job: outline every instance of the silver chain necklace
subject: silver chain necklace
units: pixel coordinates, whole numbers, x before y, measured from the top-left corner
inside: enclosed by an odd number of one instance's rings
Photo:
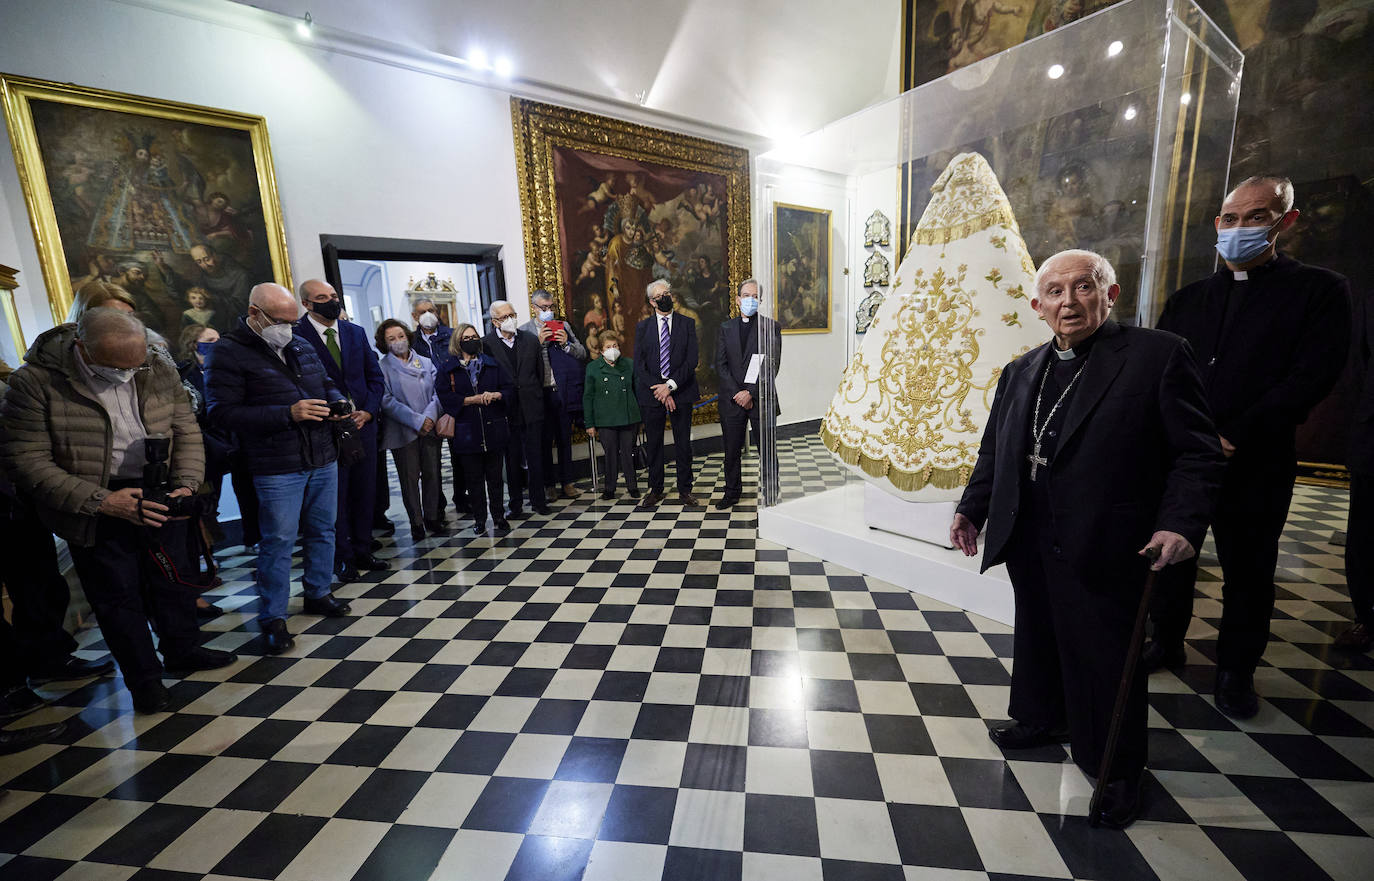
[[[1032,418],[1033,451],[1026,456],[1031,465],[1030,476],[1032,481],[1036,481],[1038,467],[1049,464],[1049,460],[1041,455],[1042,438],[1050,422],[1081,374],[1086,364],[1078,369],[1057,400],[1043,423],[1037,426],[1044,390],[1049,373],[1053,366],[1052,360],[1044,370],[1038,392]]]

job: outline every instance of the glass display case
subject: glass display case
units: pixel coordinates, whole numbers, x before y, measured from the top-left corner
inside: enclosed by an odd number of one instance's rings
[[[1243,55],[1191,0],[1127,0],[756,156],[753,169],[755,274],[764,289],[761,311],[781,325],[781,353],[764,333],[766,359],[781,358],[777,380],[761,388],[759,406],[781,414],[762,431],[763,460],[776,455],[779,480],[760,480],[760,536],[913,588],[947,575],[966,601],[978,565],[940,547],[977,443],[948,448],[940,461],[903,471],[836,439],[832,423],[819,428],[855,360],[873,360],[866,336],[896,332],[882,305],[890,298],[930,297],[918,289],[939,269],[1021,299],[1017,307],[921,300],[924,318],[904,319],[908,335],[948,322],[963,307],[958,333],[930,335],[922,350],[931,364],[906,369],[888,392],[897,403],[957,396],[944,410],[945,428],[980,436],[995,379],[979,378],[972,357],[952,367],[939,359],[960,359],[959,346],[975,351],[979,363],[1002,365],[1026,349],[1007,328],[1026,327],[1035,345],[1049,337],[1029,305],[1034,267],[1051,254],[1074,247],[1097,251],[1113,263],[1122,291],[1112,313],[1118,322],[1152,325],[1171,291],[1215,269],[1213,218],[1225,194]],[[885,443],[912,453],[939,440],[940,423],[913,428],[899,420],[888,426]],[[956,256],[966,244],[1025,256],[1005,271]],[[961,161],[987,178],[956,190]],[[922,246],[949,267],[923,265]],[[937,367],[959,376],[959,384],[931,373]],[[1001,601],[980,610],[1000,617]],[[969,202],[970,215],[956,218],[962,200]]]

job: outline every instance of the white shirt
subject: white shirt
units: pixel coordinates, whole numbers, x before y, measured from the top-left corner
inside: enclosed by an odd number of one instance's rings
[[[340,346],[341,352],[341,333],[338,332],[337,319],[333,325],[327,325],[318,319],[313,312],[307,311],[307,315],[310,323],[319,335],[321,340],[327,343],[328,339],[325,334],[325,330],[333,330],[336,344]]]
[[[509,348],[513,349],[516,341],[516,334],[513,334],[508,337],[503,333],[498,330],[498,335],[503,343]]]
[[[106,411],[111,423],[112,441],[110,460],[110,474],[112,478],[129,479],[141,477],[146,458],[144,444],[147,434],[139,411],[136,380],[120,384],[112,384],[97,376],[83,358],[80,348],[75,348],[74,352],[78,370],[84,383]]]

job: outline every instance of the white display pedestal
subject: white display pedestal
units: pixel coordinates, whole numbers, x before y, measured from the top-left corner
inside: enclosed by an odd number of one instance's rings
[[[866,526],[864,497],[866,484],[854,483],[759,510],[759,537],[789,547],[1011,626],[1014,619],[1014,603],[1009,578],[1003,565],[979,574],[980,558],[969,558],[957,551]]]
[[[958,504],[958,501],[930,502],[917,502],[907,501],[885,492],[870,483],[864,483],[864,512],[865,522],[870,528],[882,530],[933,544],[946,549],[952,549],[949,539],[950,524]]]

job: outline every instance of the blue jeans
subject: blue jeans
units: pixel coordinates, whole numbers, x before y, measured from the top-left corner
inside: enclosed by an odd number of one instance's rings
[[[299,530],[303,533],[303,584],[305,597],[318,598],[329,593],[332,585],[338,481],[336,464],[332,463],[325,467],[277,475],[254,475],[253,480],[258,497],[261,537],[257,569],[257,585],[261,603],[258,621],[264,623],[286,617],[290,586],[291,553]]]

